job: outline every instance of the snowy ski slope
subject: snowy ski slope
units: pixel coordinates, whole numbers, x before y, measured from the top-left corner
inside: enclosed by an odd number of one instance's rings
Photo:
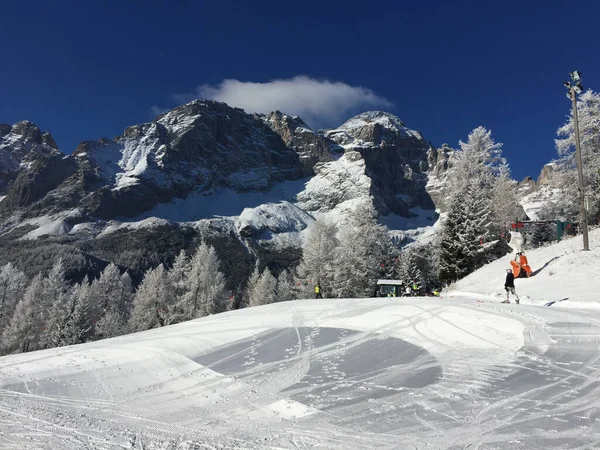
[[[353,299],[302,300],[240,310],[172,326],[93,343],[0,358],[0,449],[223,449],[227,448],[426,449],[600,449],[600,317],[597,308],[600,233],[591,233],[592,252],[580,253],[581,237],[527,253],[535,278],[517,280],[517,291],[524,297],[521,305],[499,303],[505,269],[511,256],[493,263],[458,283],[455,290],[439,298]],[[569,300],[547,307],[543,302],[569,296]]]

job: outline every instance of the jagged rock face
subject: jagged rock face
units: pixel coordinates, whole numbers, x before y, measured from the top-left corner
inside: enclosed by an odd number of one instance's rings
[[[77,172],[76,164],[60,155],[49,155],[39,156],[27,167],[20,171],[12,184],[7,196],[0,202],[0,214],[12,212],[27,207],[31,207],[30,215],[43,215],[53,208],[60,210],[65,207],[71,207],[68,197],[52,191],[60,187],[62,183]],[[56,200],[56,204],[51,200]]]
[[[155,214],[161,219],[172,220],[168,213],[154,212],[157,205],[177,199],[208,197],[226,187],[237,194],[265,192],[281,181],[301,180],[293,195],[284,198],[296,204],[274,204],[265,209],[257,202],[226,215],[242,217],[234,230],[239,238],[266,241],[265,236],[287,235],[283,240],[296,242],[298,233],[314,219],[310,213],[352,213],[353,206],[371,198],[381,214],[393,213],[406,217],[414,217],[413,208],[433,209],[435,205],[426,188],[428,173],[441,174],[447,166],[448,154],[433,150],[418,132],[406,128],[397,116],[381,112],[362,113],[336,129],[313,132],[299,117],[292,117],[277,111],[268,115],[252,115],[218,102],[197,100],[156,117],[152,122],[129,127],[117,138],[82,142],[71,156],[64,157],[58,153],[21,172],[7,196],[0,204],[0,214],[5,216],[16,212],[25,217],[55,214],[72,229],[102,230],[102,225],[92,225],[115,219],[123,223],[132,217],[136,223]],[[296,218],[289,230],[279,222],[267,218],[283,215]],[[44,140],[44,135],[31,128],[19,132],[29,139]],[[198,219],[213,217],[199,210]],[[0,132],[5,135],[13,131],[2,128]],[[252,220],[245,224],[245,216],[251,216]]]
[[[197,100],[159,116],[152,122],[127,128],[123,135],[111,140],[90,141],[80,144],[76,152],[54,168],[58,175],[44,187],[50,190],[57,188],[62,192],[62,205],[66,196],[72,200],[67,203],[72,207],[78,207],[89,215],[102,218],[133,217],[161,202],[166,202],[176,197],[184,198],[192,191],[200,192],[225,186],[237,192],[264,191],[279,181],[299,179],[307,173],[298,156],[264,121],[222,103]],[[5,211],[29,205],[40,198],[41,193],[32,196],[25,193],[39,190],[27,186],[30,177],[24,175],[18,189],[20,193],[9,193],[10,201]],[[49,195],[44,204],[46,208],[55,209],[56,195]],[[28,130],[27,139],[45,139],[33,130]]]
[[[551,185],[555,168],[554,164],[546,164],[542,169],[540,174],[536,182],[537,186],[547,185]]]
[[[305,175],[308,176],[313,174],[313,167],[320,162],[327,162],[332,160],[330,142],[323,136],[314,132],[298,117],[291,117],[279,111],[275,111],[266,116],[261,116],[267,125],[280,136],[287,146],[296,151],[300,158]]]
[[[436,207],[439,212],[445,212],[449,205],[450,201],[445,192],[447,173],[448,169],[452,166],[452,157],[454,150],[447,145],[449,144],[443,144],[441,148],[436,149],[432,148],[428,151],[427,157],[428,169],[428,179],[426,189]]]
[[[17,176],[18,173],[22,168],[32,164],[38,159],[60,154],[54,140],[50,134],[42,131],[32,123],[27,121],[22,121],[13,125],[5,124],[0,124],[0,195],[4,195],[8,193],[9,186]]]
[[[427,181],[427,152],[431,148],[418,132],[408,129],[398,117],[384,112],[366,112],[350,119],[337,129],[325,131],[324,135],[347,151],[352,150],[359,153],[364,161],[366,173],[371,181],[371,193],[375,199],[375,205],[380,213],[385,214],[390,212],[407,217],[411,216],[410,209],[418,206],[427,209],[434,209],[434,204],[425,188]]]
[[[314,169],[316,174],[306,185],[305,190],[298,194],[297,199],[301,208],[311,212],[329,212],[345,202],[361,198],[368,198],[370,194],[372,185],[371,179],[366,174],[366,166],[364,158],[358,151],[348,150],[337,160],[332,162],[317,164]]]

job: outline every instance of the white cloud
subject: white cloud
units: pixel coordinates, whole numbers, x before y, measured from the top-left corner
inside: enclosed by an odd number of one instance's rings
[[[200,85],[192,93],[174,96],[178,102],[186,102],[196,98],[212,99],[226,103],[231,106],[242,108],[247,112],[268,113],[277,109],[291,115],[298,115],[315,128],[339,125],[353,113],[375,108],[389,108],[393,106],[391,102],[384,98],[377,95],[367,88],[353,86],[340,82],[333,82],[326,80],[319,80],[306,76],[297,76],[290,79],[273,80],[265,83],[245,82],[233,79],[226,79],[216,86],[210,85]]]
[[[153,118],[168,111],[170,110],[167,108],[162,108],[156,105],[152,105],[150,108],[150,114]]]

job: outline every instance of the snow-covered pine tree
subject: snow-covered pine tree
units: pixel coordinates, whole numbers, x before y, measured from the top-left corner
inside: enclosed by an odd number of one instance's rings
[[[190,261],[185,251],[183,248],[175,259],[172,267],[168,272],[169,281],[173,289],[173,291],[177,304],[181,301],[188,290],[186,275],[190,269]]]
[[[585,195],[588,201],[588,221],[593,224],[600,222],[600,94],[588,90],[581,95],[577,102],[578,119],[582,157],[583,163],[582,167],[584,178]],[[557,133],[559,137],[555,142],[559,157],[556,164],[555,182],[564,192],[557,203],[558,211],[564,219],[569,220],[579,221],[579,207],[578,176],[576,167],[573,111],[565,124],[559,128]]]
[[[256,306],[274,303],[277,301],[277,281],[268,268],[265,268],[253,285],[253,288],[248,297],[249,301],[249,306]]]
[[[260,272],[257,264],[254,269],[254,270],[248,279],[245,286],[243,294],[243,299],[244,307],[252,306],[251,301],[257,288],[261,273]]]
[[[18,302],[22,299],[28,284],[28,280],[25,274],[17,269],[9,262],[0,269],[0,335],[10,322],[15,308]]]
[[[463,218],[462,213],[462,205],[464,198],[464,191],[454,196],[448,210],[447,215],[443,221],[441,229],[438,255],[439,261],[439,273],[438,277],[441,282],[448,284],[461,278],[462,270],[461,265],[466,261],[467,257],[462,241],[462,235],[461,230]]]
[[[61,257],[53,266],[48,275],[43,281],[43,286],[42,295],[39,300],[40,318],[45,325],[41,337],[41,342],[42,348],[50,348],[58,345],[65,323],[68,307],[69,289],[70,287],[66,279],[64,265]]]
[[[7,354],[21,352],[26,352],[40,349],[40,333],[44,326],[40,312],[40,308],[39,301],[43,294],[44,284],[41,274],[37,274],[32,280],[25,291],[23,298],[17,304],[9,325],[5,329],[2,335],[1,344],[3,353]]]
[[[494,227],[492,221],[488,193],[482,190],[477,190],[476,186],[472,187],[469,185],[463,208],[465,215],[462,229],[464,232],[463,238],[464,245],[468,252],[472,265],[468,266],[470,272],[480,267],[489,261],[490,252],[498,241],[497,235],[494,232]]]
[[[480,189],[490,191],[494,187],[496,177],[507,171],[506,160],[502,156],[502,144],[494,142],[490,131],[481,126],[474,129],[468,136],[467,142],[459,141],[460,149],[455,152],[452,157],[452,163],[447,173],[449,183],[448,192],[453,196],[467,188],[467,184],[476,186]]]
[[[489,204],[485,191],[479,190],[469,183],[464,191],[460,193],[453,199],[442,229],[440,256],[440,272],[439,277],[441,281],[447,283],[455,281],[467,275],[477,268],[482,266],[488,259],[488,252],[498,242],[492,231],[493,227],[490,218]]]
[[[69,286],[66,280],[64,266],[62,257],[55,262],[47,277],[43,281],[43,291],[39,303],[41,314],[41,318],[45,324],[47,323],[55,300],[68,291]]]
[[[87,342],[92,336],[94,332],[94,326],[91,315],[92,307],[91,303],[92,297],[90,294],[90,284],[86,275],[81,284],[75,285],[71,293],[71,312],[66,322],[64,334],[64,345],[71,345]]]
[[[293,300],[295,298],[294,287],[294,280],[292,275],[287,270],[283,270],[277,278],[277,288],[276,301],[280,302]]]
[[[418,259],[421,248],[413,247],[406,250],[400,257],[398,275],[403,282],[404,287],[408,286],[412,289],[413,282],[416,282],[421,290],[427,288],[427,283],[419,266],[420,266]]]
[[[181,301],[178,305],[178,309],[182,312],[183,320],[187,320],[219,313],[225,311],[227,307],[227,295],[225,289],[225,278],[220,269],[220,262],[213,247],[203,242],[198,247],[191,260],[190,265],[185,277],[187,289]]]
[[[511,179],[507,168],[502,170],[500,174],[495,180],[491,195],[491,217],[494,227],[494,232],[498,235],[506,231],[510,228],[510,224],[523,218],[523,210],[517,198],[517,182]]]
[[[131,311],[134,291],[132,279],[127,270],[120,276],[120,293],[119,300],[118,304],[120,308],[120,311],[125,318],[128,318]]]
[[[92,289],[103,315],[111,310],[119,312],[123,315],[127,314],[130,307],[131,295],[131,280],[129,275],[121,274],[119,269],[112,261],[103,271],[98,279],[94,280]]]
[[[318,283],[320,283],[322,291],[324,297],[330,296],[334,270],[335,252],[340,243],[336,237],[338,229],[335,224],[325,219],[320,219],[313,224],[308,234],[306,244],[303,249],[303,254],[302,259],[297,269],[297,280],[300,284],[302,291],[301,297],[306,298],[312,298],[314,286]]]
[[[72,313],[74,308],[75,288],[70,287],[66,292],[60,293],[53,303],[47,323],[42,338],[44,348],[52,348],[61,346],[65,344],[66,329],[68,325],[69,317]]]
[[[124,315],[120,312],[110,308],[96,324],[95,323],[96,336],[102,339],[119,336],[127,333],[127,321]],[[162,317],[162,314],[158,315]]]
[[[339,237],[340,244],[335,253],[336,257],[334,271],[334,279],[333,283],[335,296],[342,297],[368,297],[372,296],[378,279],[380,275],[381,261],[394,261],[393,248],[388,229],[378,224],[376,211],[371,201],[358,205],[345,226],[341,229]]]
[[[140,331],[163,326],[165,313],[171,293],[166,272],[162,264],[146,272],[143,279],[136,292],[133,301],[133,307],[129,322],[129,326],[132,331]]]

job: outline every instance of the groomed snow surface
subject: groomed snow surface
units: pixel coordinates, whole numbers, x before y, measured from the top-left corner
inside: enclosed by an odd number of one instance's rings
[[[600,232],[590,233],[592,252],[581,252],[581,236],[527,254],[535,277],[515,280],[522,304],[501,304],[502,286],[510,255],[485,267],[458,283],[456,289],[438,298],[350,299],[300,300],[229,312],[177,325],[98,342],[0,358],[0,449],[118,449],[332,448],[339,449],[387,448],[392,449],[600,449],[600,316],[589,308],[598,301],[600,249]],[[570,299],[544,307],[544,301]]]

